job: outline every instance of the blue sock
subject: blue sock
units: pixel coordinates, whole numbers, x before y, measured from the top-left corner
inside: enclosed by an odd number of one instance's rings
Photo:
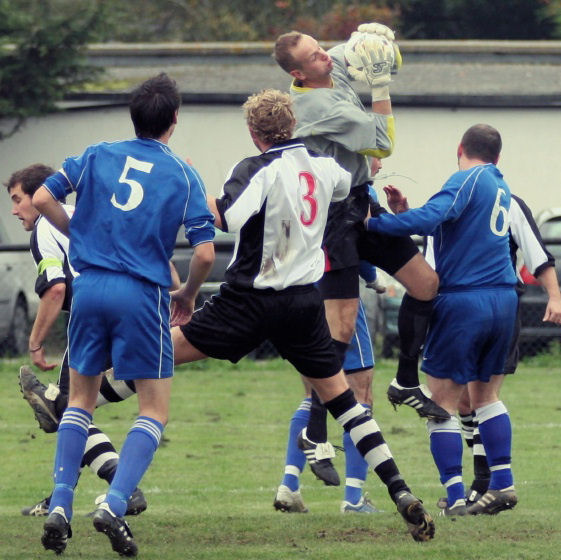
[[[88,435],[88,430],[92,417],[86,410],[69,406],[64,412],[60,422],[57,434],[57,443],[53,476],[55,485],[50,502],[49,513],[56,507],[63,507],[68,521],[72,519],[72,506],[74,491],[78,478],[82,459]]]
[[[119,461],[114,478],[107,493],[106,501],[114,514],[120,517],[124,516],[127,508],[127,502],[132,493],[139,483],[150,464],[161,439],[164,426],[154,419],[144,416],[139,416],[130,430],[121,450]]]
[[[476,410],[480,436],[487,456],[487,460],[491,474],[489,489],[504,489],[513,486],[513,477],[511,467],[512,428],[508,412],[501,400]]]
[[[465,500],[465,492],[462,477],[462,460],[463,444],[460,425],[457,417],[452,416],[448,421],[438,423],[431,420],[427,422],[427,426],[430,436],[430,449],[439,472],[441,483],[446,487],[448,504],[451,508],[458,500]]]
[[[299,489],[299,477],[306,464],[306,459],[304,454],[298,447],[297,442],[297,438],[300,432],[307,426],[310,415],[311,398],[305,398],[301,403],[291,419],[286,455],[284,476],[282,480],[282,484],[287,486],[291,491],[295,491]]]
[[[343,444],[345,452],[346,475],[344,495],[344,500],[352,504],[357,504],[360,500],[362,496],[362,489],[367,476],[368,468],[368,464],[361,454],[356,448],[351,438],[350,433],[344,431],[343,438]],[[371,407],[367,405],[363,404],[363,406],[370,416],[371,414]]]

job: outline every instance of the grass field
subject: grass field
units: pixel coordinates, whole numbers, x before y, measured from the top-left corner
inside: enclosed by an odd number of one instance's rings
[[[148,511],[130,520],[141,559],[361,559],[369,558],[450,560],[493,559],[551,559],[560,557],[561,455],[559,434],[561,411],[559,402],[560,356],[524,364],[504,386],[503,397],[510,410],[514,429],[514,471],[519,500],[517,508],[494,517],[436,518],[436,538],[428,543],[414,543],[378,478],[371,474],[365,486],[376,505],[386,512],[374,515],[343,515],[338,512],[343,489],[323,486],[308,470],[302,475],[302,493],[310,514],[283,514],[272,509],[273,496],[282,475],[288,422],[302,395],[298,375],[282,360],[259,363],[244,361],[236,367],[223,362],[211,361],[179,368],[175,377],[170,420],[163,443],[141,485],[149,503]],[[22,400],[17,383],[18,360],[0,361],[0,467],[0,559],[42,559],[54,554],[43,550],[40,540],[44,518],[25,518],[18,511],[50,493],[55,436],[40,431],[27,404]],[[374,412],[402,472],[414,492],[422,498],[432,515],[437,515],[436,501],[443,493],[429,452],[425,425],[411,409],[402,407],[396,414],[383,395],[396,367],[393,361],[378,364],[374,387]],[[116,558],[105,536],[96,533],[86,515],[92,509],[95,497],[106,490],[104,484],[89,472],[83,472],[76,495],[72,537],[63,557],[70,559]],[[118,449],[136,414],[136,400],[102,407],[96,414],[96,423],[109,434]],[[341,429],[330,419],[330,441],[341,443]],[[465,452],[465,479],[471,482],[471,459]],[[344,472],[344,456],[339,453],[335,461],[341,476]],[[45,383],[55,375],[42,373],[41,378]]]

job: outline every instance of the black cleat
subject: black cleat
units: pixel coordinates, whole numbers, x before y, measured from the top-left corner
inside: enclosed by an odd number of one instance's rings
[[[21,509],[21,514],[25,516],[33,516],[40,517],[47,516],[49,508],[50,502],[50,495],[39,502],[31,506]]]
[[[335,451],[331,443],[327,442],[323,443],[316,443],[310,440],[306,436],[306,427],[298,436],[297,443],[298,447],[303,451],[310,467],[316,478],[323,481],[325,485],[332,486],[340,486],[340,478],[331,460],[335,455]]]
[[[502,511],[514,508],[518,502],[518,498],[513,488],[508,489],[498,490],[489,490],[475,503],[467,508],[467,513],[471,515],[477,515],[482,514],[495,515]]]
[[[422,501],[417,498],[408,491],[400,491],[394,498],[398,511],[402,516],[406,523],[409,531],[414,540],[420,542],[424,542],[433,538],[435,533],[435,527],[433,519],[423,506]]]
[[[131,495],[127,502],[127,509],[124,516],[135,516],[140,514],[147,509],[147,502],[145,497],[143,493],[140,488],[136,488]]]
[[[137,555],[138,549],[133,539],[133,535],[127,523],[122,518],[115,516],[105,501],[98,507],[93,516],[93,525],[97,531],[105,533],[108,537],[111,543],[113,550],[123,556],[132,557]]]
[[[47,519],[44,524],[44,529],[41,541],[46,550],[52,550],[59,556],[66,548],[68,539],[71,538],[72,534],[71,528],[64,513],[63,507],[55,507],[52,512],[48,515]]]
[[[143,493],[140,488],[137,487],[132,494],[127,502],[127,509],[124,516],[135,516],[140,514],[147,509],[147,502]],[[96,498],[94,503],[97,507],[106,500],[106,494],[101,494]],[[96,511],[93,511],[86,516],[93,517]]]
[[[52,433],[57,431],[59,423],[59,419],[56,412],[55,400],[60,391],[56,385],[50,383],[48,387],[41,383],[32,371],[28,366],[21,366],[19,373],[19,385],[24,398],[33,409],[35,417],[38,422],[41,429],[47,433]]]
[[[401,387],[394,378],[388,387],[387,394],[388,399],[395,409],[400,405],[405,404],[415,409],[420,417],[427,418],[436,421],[445,421],[450,419],[450,414],[444,409],[431,400],[427,390],[424,386],[420,385],[411,388]]]

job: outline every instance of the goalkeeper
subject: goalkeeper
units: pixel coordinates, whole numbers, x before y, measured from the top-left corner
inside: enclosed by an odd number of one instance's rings
[[[363,24],[348,42],[326,52],[313,37],[294,31],[281,35],[275,43],[274,57],[279,65],[293,77],[291,91],[297,123],[295,134],[316,152],[328,154],[352,174],[352,186],[349,197],[345,201],[331,204],[324,239],[326,269],[320,284],[332,337],[342,360],[353,332],[358,308],[359,286],[359,260],[364,259],[380,267],[403,284],[407,291],[400,310],[399,328],[402,345],[397,375],[389,389],[393,402],[413,405],[421,416],[444,420],[450,416],[434,404],[418,385],[417,366],[419,351],[424,338],[438,284],[438,278],[410,238],[367,233],[361,221],[369,211],[368,189],[370,182],[369,160],[373,157],[385,158],[393,151],[395,132],[389,89],[392,67],[395,71],[400,65],[401,58],[391,30],[379,24]],[[353,80],[363,81],[372,88],[372,112],[366,110],[352,86]],[[310,444],[327,441],[325,423],[311,421],[306,433]],[[373,213],[386,211],[375,203]]]

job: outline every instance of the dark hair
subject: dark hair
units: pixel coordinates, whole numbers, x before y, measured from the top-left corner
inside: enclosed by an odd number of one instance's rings
[[[272,55],[278,64],[285,72],[289,73],[293,70],[298,68],[297,63],[291,53],[293,49],[297,46],[302,37],[302,33],[295,31],[290,31],[290,32],[280,35],[275,42],[274,51]]]
[[[130,113],[137,137],[154,138],[160,138],[173,124],[176,111],[180,108],[181,98],[176,83],[165,72],[144,82],[131,93]]]
[[[476,124],[469,128],[464,134],[461,140],[461,145],[467,157],[472,158],[477,158],[487,163],[497,163],[502,147],[502,142],[500,134],[496,129],[489,125],[485,124]]]
[[[32,196],[50,175],[54,174],[55,170],[48,166],[40,163],[36,163],[13,173],[8,181],[4,183],[8,191],[14,188],[17,184],[21,183],[21,188],[24,194]]]

